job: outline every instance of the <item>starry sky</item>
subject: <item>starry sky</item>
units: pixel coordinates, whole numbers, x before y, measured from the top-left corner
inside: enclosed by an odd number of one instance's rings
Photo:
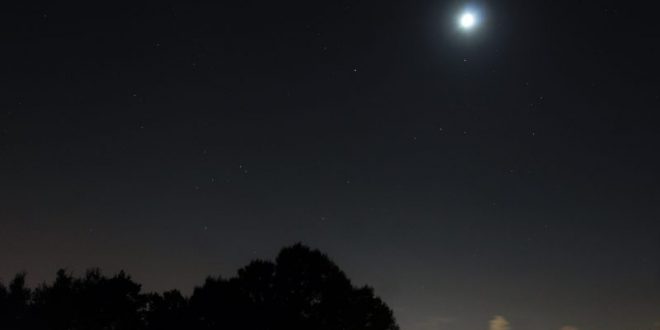
[[[0,16],[0,278],[5,282],[17,272],[26,270],[33,285],[52,278],[60,266],[78,272],[97,266],[110,273],[124,268],[149,291],[176,288],[189,292],[209,274],[229,276],[253,258],[273,258],[282,246],[300,241],[327,252],[357,284],[371,284],[392,308],[403,330],[537,329],[542,330],[655,330],[660,320],[660,131],[660,23],[651,1],[393,1],[386,0],[248,1],[201,3],[162,1],[154,4],[109,2],[62,3],[30,1],[3,2]],[[458,29],[457,20],[465,7],[479,11],[479,23],[470,32]]]

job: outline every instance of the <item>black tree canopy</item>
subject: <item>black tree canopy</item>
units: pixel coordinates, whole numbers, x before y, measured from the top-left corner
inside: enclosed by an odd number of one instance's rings
[[[33,290],[26,288],[24,274],[18,274],[8,287],[0,285],[0,321],[3,329],[96,330],[118,330],[151,329],[158,330],[181,329],[208,330],[231,329],[290,330],[294,329],[345,330],[398,330],[391,310],[381,299],[375,296],[372,287],[355,287],[342,270],[323,253],[299,244],[282,249],[274,262],[257,260],[238,270],[237,276],[232,278],[210,277],[188,297],[175,290],[162,293],[141,293],[141,286],[123,272],[110,277],[103,276],[99,270],[90,270],[83,277],[77,278],[63,270],[58,271],[56,279],[50,284],[44,284]]]

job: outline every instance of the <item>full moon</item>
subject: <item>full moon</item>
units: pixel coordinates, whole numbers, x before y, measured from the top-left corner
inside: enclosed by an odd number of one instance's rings
[[[475,17],[472,13],[466,12],[461,15],[459,22],[461,26],[465,29],[469,29],[473,27],[475,25],[476,21]]]

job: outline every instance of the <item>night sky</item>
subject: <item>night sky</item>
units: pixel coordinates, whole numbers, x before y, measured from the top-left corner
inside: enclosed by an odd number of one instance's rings
[[[660,22],[652,1],[422,1],[220,1],[202,4],[163,1],[153,4],[3,2],[0,13],[0,279],[6,283],[16,272],[27,271],[31,285],[52,279],[60,266],[79,273],[98,265],[108,274],[125,268],[148,291],[178,288],[188,293],[209,274],[228,276],[254,258],[273,258],[281,247],[300,241],[328,253],[356,284],[369,284],[391,306],[403,330],[442,330],[511,329],[650,330],[660,325]],[[459,17],[467,9],[478,17],[471,30],[459,27]]]

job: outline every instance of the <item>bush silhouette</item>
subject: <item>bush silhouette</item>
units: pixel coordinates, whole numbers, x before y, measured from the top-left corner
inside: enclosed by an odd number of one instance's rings
[[[0,283],[0,328],[12,330],[34,329],[57,330],[168,330],[172,329],[217,330],[223,329],[276,330],[316,329],[321,330],[398,330],[392,312],[386,304],[376,296],[370,287],[355,287],[340,268],[324,254],[300,244],[283,248],[274,262],[257,260],[238,270],[237,276],[232,278],[210,277],[187,298],[175,290],[162,293],[141,293],[141,286],[123,272],[110,277],[103,276],[99,270],[90,270],[82,278],[77,278],[63,270],[58,271],[56,278],[51,284],[44,284],[32,290],[25,287],[25,274],[16,275],[7,288]]]

